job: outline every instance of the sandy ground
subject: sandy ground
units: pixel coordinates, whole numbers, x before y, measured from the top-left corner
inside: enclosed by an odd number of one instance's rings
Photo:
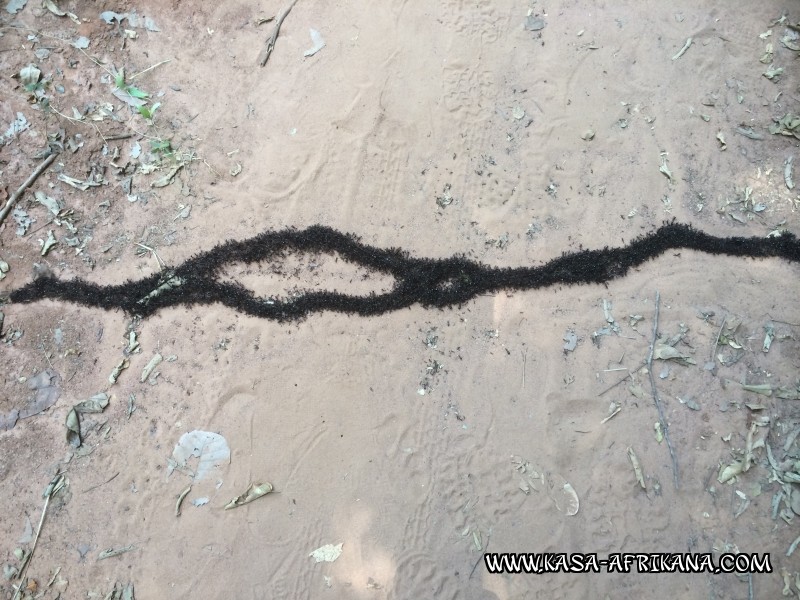
[[[69,483],[52,495],[24,584],[38,598],[99,598],[132,582],[137,598],[643,598],[769,598],[800,594],[800,552],[786,556],[798,528],[799,488],[790,479],[799,459],[800,403],[778,397],[777,387],[796,387],[800,357],[797,267],[783,262],[715,258],[687,251],[670,253],[612,284],[486,295],[447,311],[414,308],[371,319],[324,312],[290,325],[254,319],[217,306],[169,309],[145,320],[56,302],[4,306],[0,415],[30,406],[32,378],[49,368],[60,397],[50,408],[0,432],[0,559],[10,577],[22,566],[14,550],[30,551],[43,509],[42,490],[61,471]],[[156,273],[160,264],[139,242],[173,265],[214,244],[271,229],[319,223],[359,235],[368,243],[435,258],[461,253],[492,266],[536,265],[572,249],[621,245],[673,218],[719,236],[762,236],[781,228],[800,234],[796,194],[784,181],[785,160],[796,152],[796,139],[767,131],[774,119],[799,110],[792,30],[800,11],[779,2],[531,2],[297,2],[264,69],[256,61],[275,23],[256,24],[285,8],[277,2],[60,2],[81,24],[31,2],[15,16],[2,9],[0,130],[22,113],[30,126],[0,147],[0,188],[10,196],[39,163],[49,136],[61,130],[65,150],[18,204],[35,221],[23,236],[11,217],[0,228],[0,257],[10,266],[0,296],[30,281],[36,262],[58,276],[109,284]],[[482,552],[499,552],[744,552],[771,553],[771,574],[489,574]],[[283,265],[229,266],[224,274],[268,296],[312,288],[364,293],[393,285],[331,256],[292,256]],[[223,435],[231,457],[194,483],[176,518],[176,500],[192,478],[167,466],[181,435],[198,429]],[[653,369],[680,471],[676,490],[669,451],[653,430],[658,417],[644,363],[652,337],[656,292],[660,293],[658,331],[666,338],[682,333],[674,349],[697,364],[655,360]],[[112,66],[161,105],[150,123],[113,95]],[[68,445],[64,423],[72,406],[102,391],[111,397],[103,413],[82,415],[82,447]],[[53,110],[43,110],[13,75],[32,62],[49,82],[38,91]],[[222,507],[254,482],[270,481],[276,491],[234,511]],[[100,12],[136,10],[161,31],[149,31],[143,20],[107,26]],[[722,484],[722,469],[743,459],[752,423],[750,470]],[[43,192],[74,212],[56,223],[34,193]],[[342,543],[341,555],[333,562],[314,562],[312,550]],[[59,174],[107,182],[83,192],[58,179]],[[143,384],[141,372],[156,352],[168,357]],[[327,45],[311,57],[309,27],[319,30]],[[150,187],[176,164],[184,165],[168,186]],[[20,579],[2,579],[0,596],[11,598]],[[130,365],[111,386],[108,374],[126,356]],[[59,242],[44,256],[39,251],[49,229]],[[567,482],[580,502],[576,515],[563,490]],[[628,448],[641,464],[644,488],[637,481]],[[128,552],[100,561],[102,550],[130,547]],[[88,118],[109,102],[115,117]],[[768,353],[761,348],[770,323],[775,335]],[[786,69],[775,81],[762,75],[772,66]],[[84,52],[68,44],[82,36],[90,41]],[[168,139],[173,155],[150,151]],[[571,331],[578,339],[573,351],[563,349]],[[766,384],[769,397],[742,386]],[[132,330],[140,350],[126,354]],[[750,127],[762,140],[740,134]]]

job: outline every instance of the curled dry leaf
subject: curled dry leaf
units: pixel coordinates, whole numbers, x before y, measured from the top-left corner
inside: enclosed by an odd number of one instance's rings
[[[146,381],[155,368],[162,362],[163,358],[160,353],[156,353],[144,368],[140,380],[142,383]]]
[[[628,447],[627,450],[628,455],[634,469],[637,481],[642,489],[646,489],[646,486],[641,466],[637,456],[634,450],[630,447]]]
[[[123,359],[115,366],[108,378],[109,383],[113,385],[117,380],[119,376],[123,370],[128,368],[130,362],[126,359]]]
[[[68,413],[65,424],[67,429],[66,436],[67,442],[72,448],[77,448],[81,445],[80,426],[79,418],[75,409],[73,408]]]
[[[19,75],[20,82],[26,87],[35,86],[39,81],[41,77],[41,72],[35,64],[30,64],[20,70]]]
[[[244,505],[273,491],[273,486],[267,482],[257,484],[253,482],[244,493],[234,498],[224,507],[226,510]]]

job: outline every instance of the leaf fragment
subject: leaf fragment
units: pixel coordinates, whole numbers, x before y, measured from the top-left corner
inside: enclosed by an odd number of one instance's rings
[[[123,370],[128,368],[130,362],[126,359],[122,359],[114,368],[109,376],[108,380],[111,385],[115,384],[119,376]]]
[[[772,43],[767,43],[765,47],[765,52],[759,61],[763,64],[772,64],[774,57],[774,49]]]
[[[40,191],[35,191],[34,196],[35,200],[47,208],[51,212],[56,216],[60,213],[63,208],[62,203],[57,200],[53,198],[48,196]]]
[[[45,256],[50,250],[57,242],[52,229],[48,231],[47,236],[45,240],[39,240],[41,247],[41,256]]]
[[[530,13],[526,18],[524,24],[524,28],[529,31],[539,31],[545,28],[547,22],[542,18],[534,15]]]
[[[731,480],[742,473],[744,469],[744,463],[740,461],[737,461],[727,466],[722,468],[719,473],[718,478],[719,483],[725,483]]]
[[[784,179],[787,189],[791,190],[794,188],[793,175],[793,156],[789,156],[785,162],[784,175]]]
[[[653,356],[654,359],[665,360],[674,360],[682,364],[697,364],[691,356],[682,353],[674,347],[662,342],[657,342],[654,349]]]
[[[739,126],[734,130],[741,135],[753,140],[762,140],[766,138],[763,135],[755,131],[754,131],[752,127]]]
[[[576,349],[578,338],[576,334],[573,331],[567,330],[562,338],[565,343],[563,346],[563,350],[565,354],[573,351]]]
[[[632,447],[628,447],[627,450],[628,455],[633,467],[637,481],[642,489],[646,489],[646,486],[644,478],[642,469],[640,463],[636,454]]]
[[[672,173],[667,165],[667,161],[666,157],[662,157],[662,163],[659,169],[659,171],[663,174],[668,178],[670,182],[674,182],[674,177]]]
[[[195,430],[183,434],[173,450],[172,457],[168,462],[168,475],[177,469],[191,477],[194,481],[199,481],[209,474],[212,469],[224,463],[230,463],[230,449],[226,440],[222,435],[212,432]],[[193,471],[189,466],[189,460],[192,456],[197,458],[197,468]]]
[[[77,403],[73,408],[76,412],[84,414],[89,413],[102,413],[109,403],[109,398],[108,394],[101,392],[84,401]]]
[[[262,483],[251,483],[250,485],[244,493],[232,499],[224,508],[226,510],[238,507],[247,504],[273,491],[273,486],[267,482]]]
[[[768,129],[772,135],[779,134],[787,136],[793,136],[800,139],[800,116],[791,113],[787,113],[782,117],[775,119]]]
[[[767,396],[772,396],[772,387],[768,384],[742,384],[742,390],[748,391],[762,395]]]
[[[77,448],[81,445],[80,424],[78,415],[76,410],[72,408],[67,415],[65,423],[67,430],[66,436],[67,442],[72,448]]]
[[[776,83],[785,70],[781,67],[776,68],[772,64],[762,75],[774,83]]]
[[[67,175],[61,172],[58,176],[59,180],[73,187],[82,191],[85,191],[91,187],[96,187],[101,186],[103,182],[101,181],[86,180],[84,181],[78,179]]]
[[[156,353],[147,364],[144,368],[141,375],[140,382],[144,383],[149,377],[153,371],[162,361],[163,357],[160,353]]]
[[[800,388],[795,387],[781,386],[776,391],[776,396],[781,399],[790,400],[800,400]]]
[[[41,72],[36,65],[30,64],[20,69],[19,76],[20,82],[29,90],[38,83],[41,77]]]
[[[132,107],[137,108],[144,106],[147,102],[146,100],[136,94],[142,92],[136,88],[125,86],[124,88],[116,87],[112,90],[112,94],[118,99]]]
[[[107,549],[99,553],[97,561],[102,560],[120,555],[131,551],[135,548],[133,544],[127,546]]]
[[[796,31],[792,29],[787,29],[785,34],[780,40],[782,45],[788,49],[796,52],[800,51],[800,44],[797,43],[800,38],[800,34]]]
[[[151,183],[151,187],[158,188],[164,187],[170,184],[180,169],[184,166],[182,162],[172,168],[162,177],[156,180]]]
[[[27,0],[9,0],[6,5],[6,11],[11,14],[15,14],[24,8],[27,3]]]
[[[771,322],[764,326],[765,336],[762,347],[763,352],[767,353],[770,349],[775,334],[774,327]]]
[[[304,52],[304,57],[308,57],[312,56],[324,48],[326,44],[319,31],[318,31],[310,27],[309,31],[313,46]]]
[[[314,558],[317,563],[322,562],[333,562],[338,559],[342,552],[343,542],[335,545],[331,544],[327,544],[318,548],[310,553],[308,556]]]
[[[49,11],[57,16],[64,16],[67,14],[58,7],[54,0],[43,0],[42,6],[49,10]]]

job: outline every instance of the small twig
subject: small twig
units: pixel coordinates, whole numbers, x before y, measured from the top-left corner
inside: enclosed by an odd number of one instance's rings
[[[155,258],[156,258],[160,268],[162,271],[166,265],[156,252],[156,250],[144,244],[136,242],[136,244],[145,250],[151,252]]]
[[[800,544],[800,536],[798,536],[790,545],[786,553],[787,558],[788,557],[792,557],[791,556]]]
[[[31,236],[41,230],[53,224],[54,220],[52,219],[50,220],[45,222],[44,224],[37,228],[32,230],[26,234],[27,236]]]
[[[684,45],[672,58],[673,61],[676,60],[682,56],[689,48],[692,44],[693,40],[690,36],[686,41]]]
[[[527,354],[528,353],[524,352],[522,354],[523,358],[523,362],[522,381],[522,387],[524,390],[525,384],[525,380],[526,364]]]
[[[487,548],[488,550],[488,545],[490,541],[490,538],[487,538],[487,541],[479,558],[474,565],[472,569],[468,579],[472,579],[471,578],[481,561],[483,561]]]
[[[753,583],[752,573],[748,572],[748,596],[749,600],[754,600],[754,596]]]
[[[800,323],[789,322],[787,321],[783,321],[776,319],[772,318],[770,314],[768,312],[767,315],[770,319],[770,320],[774,322],[797,327],[800,327]]]
[[[63,473],[58,473],[48,487],[42,512],[31,550],[27,557],[26,561],[18,577],[20,583],[16,590],[12,600],[16,600],[19,596],[20,591],[22,587],[24,576],[31,562],[33,554],[36,548],[51,496],[62,488],[64,483]]]
[[[134,134],[130,133],[125,133],[121,134],[115,134],[103,137],[107,141],[112,141],[126,139],[133,137]]]
[[[105,67],[105,65],[95,58],[90,55],[83,49],[73,46],[68,41],[53,35],[47,34],[39,30],[19,25],[10,25],[9,27],[13,29],[32,32],[38,36],[58,41],[65,46],[69,46],[76,49],[87,57],[92,62],[105,71],[113,78],[115,74],[110,70]]]
[[[167,63],[171,62],[171,59],[166,59],[147,68],[140,72],[133,75],[129,77],[129,81],[133,81],[137,77],[147,72]]]
[[[717,334],[715,341],[711,349],[710,360],[715,362],[715,356],[716,350],[725,324],[726,322],[727,314],[723,319]]]
[[[217,178],[221,178],[222,176],[204,159],[200,159],[207,167]]]
[[[636,372],[648,363],[644,360],[641,364],[634,369],[629,371],[627,375],[598,394],[598,397],[603,395],[610,391],[625,381],[632,377],[632,373]]]
[[[97,125],[93,122],[84,121],[82,118],[80,119],[69,116],[61,112],[54,106],[53,106],[51,102],[48,106],[49,110],[51,110],[59,116],[71,122],[89,126],[95,129],[98,134],[103,139],[104,143],[107,141],[99,129]]]
[[[657,338],[660,298],[660,294],[656,290],[653,336],[647,361],[648,373],[651,385],[653,397],[658,413],[664,438],[666,440],[670,455],[673,469],[674,483],[676,490],[679,489],[678,467],[674,449],[669,434],[669,428],[665,418],[653,375],[652,363],[655,345]]]
[[[177,517],[181,516],[181,505],[186,496],[189,494],[192,489],[192,485],[190,485],[182,491],[178,497],[176,502],[175,509],[175,516]]]
[[[23,184],[17,189],[7,201],[0,214],[0,224],[1,224],[27,188],[34,183],[39,176],[55,161],[57,154],[51,154],[41,163],[38,166]]]
[[[103,482],[90,487],[90,488],[85,489],[83,493],[87,493],[104,485],[110,482],[114,479],[119,475],[119,472],[117,472],[107,480]]]
[[[272,34],[267,42],[266,46],[259,56],[259,63],[262,68],[265,65],[269,58],[274,48],[282,23],[297,2],[297,0],[292,0],[291,4],[279,15],[275,22],[275,27]]]
[[[50,360],[50,358],[46,351],[45,347],[44,346],[44,342],[40,343],[39,347],[42,351],[46,359],[49,366],[50,366],[51,370],[55,371],[55,370]]]

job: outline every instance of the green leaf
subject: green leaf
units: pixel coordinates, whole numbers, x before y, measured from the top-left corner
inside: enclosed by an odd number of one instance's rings
[[[164,155],[170,155],[173,151],[169,140],[151,140],[150,143],[152,152],[160,153]]]
[[[156,103],[149,107],[145,106],[141,106],[137,109],[141,116],[148,120],[152,119],[156,111],[160,107],[161,103]]]
[[[139,89],[132,85],[125,86],[125,91],[135,98],[145,99],[149,98],[149,94]]]

